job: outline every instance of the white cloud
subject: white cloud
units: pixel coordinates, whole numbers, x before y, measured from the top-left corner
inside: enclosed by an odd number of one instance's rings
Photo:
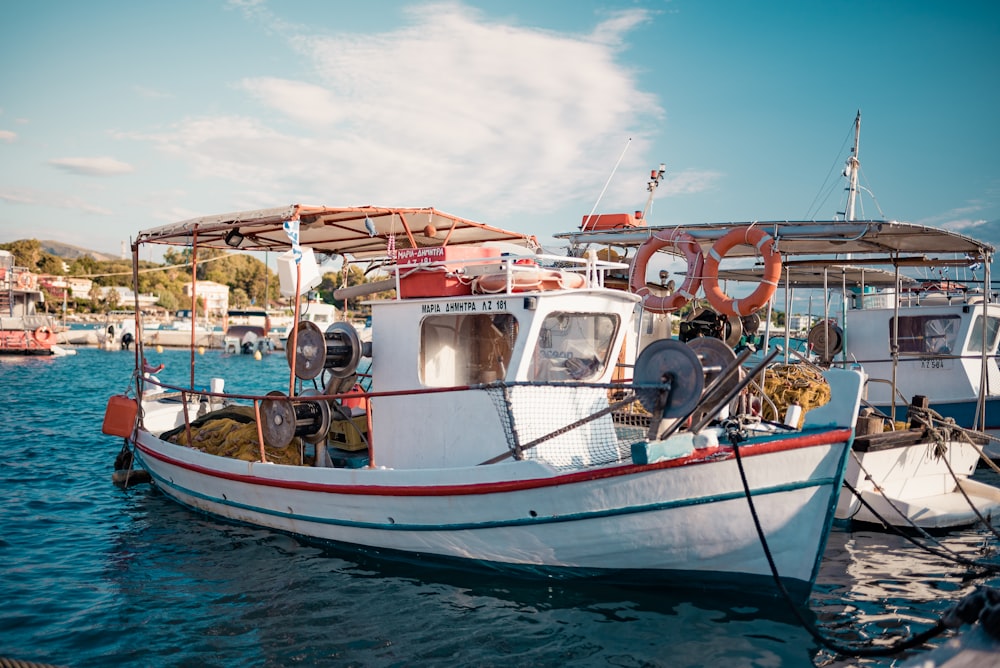
[[[135,85],[132,90],[141,97],[149,99],[159,100],[172,98],[173,96],[168,93],[154,89],[145,86]]]
[[[59,192],[49,192],[30,189],[13,189],[0,192],[0,200],[9,204],[15,204],[37,206],[43,206],[76,211],[93,215],[113,215],[112,211],[104,207],[92,204],[79,197]]]
[[[984,219],[972,219],[966,218],[964,219],[951,219],[946,221],[941,224],[942,228],[955,232],[964,233],[987,224],[991,222]]]
[[[614,61],[616,51],[626,46],[625,32],[648,18],[643,10],[618,14],[589,35],[574,36],[493,21],[458,5],[427,5],[409,14],[412,23],[395,31],[324,35],[280,22],[259,2],[230,3],[279,33],[313,69],[304,81],[252,76],[234,84],[278,116],[251,118],[251,106],[237,114],[184,119],[163,132],[131,136],[149,141],[193,167],[197,173],[235,181],[260,194],[279,193],[282,203],[290,197],[309,203],[344,204],[433,205],[475,217],[479,210],[495,217],[516,212],[548,212],[582,196],[589,201],[601,188],[627,137],[634,137],[633,150],[621,167],[642,173],[636,148],[643,146],[663,114],[654,97],[638,89],[632,73]]]
[[[97,176],[110,176],[134,172],[134,167],[129,164],[107,156],[102,157],[80,158],[55,158],[48,161],[49,164],[61,170],[80,175]]]
[[[678,195],[695,194],[715,189],[716,184],[724,177],[722,173],[714,171],[687,169],[679,172],[668,172],[663,181],[657,189],[657,197],[668,197]]]
[[[37,201],[26,192],[15,190],[13,191],[0,191],[0,200],[12,204],[35,204]]]
[[[283,113],[289,118],[308,125],[324,126],[334,124],[343,114],[338,111],[338,104],[333,94],[323,87],[307,83],[267,77],[244,79],[238,86],[247,91],[261,103]]]
[[[11,131],[4,130],[0,130],[0,141],[10,143],[16,141],[18,135]]]

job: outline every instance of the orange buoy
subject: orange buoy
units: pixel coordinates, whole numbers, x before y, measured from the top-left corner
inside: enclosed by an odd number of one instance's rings
[[[656,313],[667,313],[677,310],[693,298],[701,285],[704,262],[704,257],[696,240],[688,233],[678,228],[672,230],[655,232],[639,247],[630,267],[629,280],[629,290],[634,294],[643,298],[642,304],[644,309]],[[672,294],[664,297],[654,295],[646,283],[646,269],[649,260],[655,252],[669,246],[683,254],[687,261],[686,277],[680,288]]]
[[[705,261],[703,282],[707,298],[716,311],[724,315],[740,317],[750,315],[765,305],[775,292],[781,272],[782,264],[780,254],[775,248],[774,238],[763,229],[751,225],[733,229],[715,242]],[[757,288],[747,297],[740,299],[735,299],[724,293],[719,285],[718,272],[722,257],[737,245],[753,245],[762,256],[765,264],[763,277]]]

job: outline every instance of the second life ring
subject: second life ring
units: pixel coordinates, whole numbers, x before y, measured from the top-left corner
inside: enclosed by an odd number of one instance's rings
[[[672,230],[654,232],[639,248],[631,264],[629,276],[629,291],[643,299],[642,304],[645,310],[655,313],[668,313],[679,309],[694,297],[701,285],[704,257],[696,240],[688,233],[678,228]],[[670,295],[662,297],[653,294],[646,282],[646,270],[649,259],[657,251],[670,245],[677,251],[683,253],[687,261],[686,277],[679,289]]]
[[[45,325],[36,329],[33,335],[36,341],[43,346],[47,346],[53,344],[58,335]]]
[[[775,249],[774,238],[761,228],[750,226],[744,226],[731,230],[715,242],[705,261],[705,274],[704,283],[706,295],[710,303],[718,312],[728,316],[741,317],[756,312],[768,302],[775,292],[781,272],[782,265],[780,253]],[[734,299],[723,292],[719,285],[718,272],[722,257],[737,245],[752,245],[762,254],[764,262],[764,274],[757,288],[747,297],[740,299]]]

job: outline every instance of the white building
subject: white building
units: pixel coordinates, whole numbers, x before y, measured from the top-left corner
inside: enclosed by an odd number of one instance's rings
[[[227,312],[229,308],[229,287],[225,285],[217,283],[213,281],[199,280],[196,287],[197,291],[197,296],[203,300],[205,310],[208,315],[215,315],[224,316]],[[189,282],[183,285],[184,295],[190,299],[192,292],[192,283]]]

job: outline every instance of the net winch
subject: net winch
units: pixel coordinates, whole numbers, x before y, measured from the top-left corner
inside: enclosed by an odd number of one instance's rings
[[[635,363],[634,379],[637,397],[644,409],[658,418],[670,419],[693,415],[695,423],[701,423],[708,414],[716,414],[722,407],[718,400],[728,395],[740,381],[740,373],[732,371],[738,357],[730,347],[718,339],[710,337],[700,337],[685,343],[672,339],[661,339],[653,342],[642,350]],[[706,408],[702,411],[695,411],[700,404]],[[642,387],[658,384],[662,387]]]
[[[333,323],[324,331],[312,321],[302,320],[296,326],[294,356],[294,371],[297,378],[304,380],[309,380],[317,377],[325,370],[337,378],[345,378],[354,374],[359,361],[365,351],[355,328],[348,323],[341,322]],[[293,363],[292,348],[290,344],[285,350],[289,365]]]
[[[262,431],[265,443],[273,447],[287,447],[295,437],[300,437],[305,441],[313,444],[322,442],[326,437],[331,425],[331,410],[328,401],[299,399],[305,397],[318,395],[317,390],[305,390],[294,400],[279,391],[269,392],[261,403]]]

